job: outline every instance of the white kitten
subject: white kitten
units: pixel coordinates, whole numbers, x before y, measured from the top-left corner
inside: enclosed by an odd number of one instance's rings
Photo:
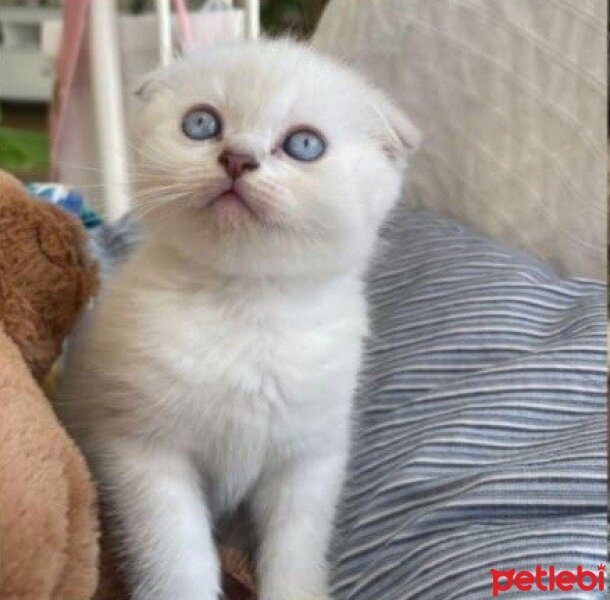
[[[348,448],[350,409],[367,322],[362,279],[380,224],[399,195],[407,149],[418,144],[417,130],[378,92],[346,68],[290,41],[276,41],[217,48],[153,74],[139,91],[139,118],[134,140],[138,153],[139,199],[149,236],[100,301],[89,330],[73,349],[62,392],[61,413],[88,456],[123,539],[135,600],[213,600],[219,592],[219,563],[213,541],[214,523],[247,501],[259,540],[257,562],[260,600],[319,600],[328,598],[325,558],[335,507],[342,483]]]

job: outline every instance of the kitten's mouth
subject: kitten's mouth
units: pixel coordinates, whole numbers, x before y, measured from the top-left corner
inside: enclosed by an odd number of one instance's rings
[[[208,206],[216,208],[225,215],[232,219],[236,218],[241,213],[246,213],[257,219],[258,215],[249,201],[232,186],[214,198]]]

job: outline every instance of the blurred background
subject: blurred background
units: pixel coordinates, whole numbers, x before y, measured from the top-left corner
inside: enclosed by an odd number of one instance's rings
[[[497,239],[531,251],[568,273],[601,278],[605,273],[607,195],[607,0],[518,1],[394,0],[170,0],[174,7],[173,50],[245,37],[256,37],[259,16],[263,33],[308,37],[315,29],[315,48],[353,63],[396,99],[422,132],[425,141],[413,158],[407,198],[411,206],[426,207],[471,225]],[[130,209],[131,194],[128,167],[133,156],[126,135],[137,109],[131,92],[143,74],[171,58],[172,44],[159,44],[170,22],[155,13],[169,0],[0,0],[0,165],[27,182],[62,182],[50,193],[59,198],[78,192],[92,209],[111,223]],[[260,12],[242,10],[260,1]],[[188,36],[186,24],[191,23],[193,35]],[[121,15],[109,15],[116,5]]]
[[[51,41],[45,40],[44,22],[61,19],[62,0],[0,0],[0,168],[9,170],[25,181],[43,181],[49,178],[48,112],[53,92],[53,60],[45,47]],[[261,25],[264,32],[270,35],[288,33],[300,37],[309,35],[313,30],[327,0],[261,0]],[[154,11],[154,2],[150,0],[120,0],[118,4],[124,14],[142,14]],[[206,2],[202,0],[189,0],[188,7],[192,10],[200,10]],[[225,0],[210,0],[216,5],[222,5]]]

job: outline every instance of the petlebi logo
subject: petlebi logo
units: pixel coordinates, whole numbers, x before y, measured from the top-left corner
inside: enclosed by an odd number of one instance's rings
[[[536,565],[535,570],[531,571],[526,570],[516,571],[516,569],[502,570],[491,569],[491,583],[493,596],[496,597],[505,592],[515,589],[525,593],[534,590],[545,592],[563,591],[567,592],[575,590],[588,591],[605,591],[605,576],[606,564],[597,565],[597,571],[586,570],[580,565],[574,570],[557,570],[553,564],[544,569],[541,565]]]

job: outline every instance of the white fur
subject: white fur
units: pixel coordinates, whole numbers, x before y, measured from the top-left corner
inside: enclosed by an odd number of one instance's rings
[[[61,396],[60,412],[88,455],[123,542],[135,600],[214,600],[219,590],[219,567],[213,541],[214,523],[247,501],[260,542],[257,563],[261,600],[320,600],[328,598],[325,558],[335,507],[342,484],[348,448],[350,408],[367,320],[361,280],[380,224],[399,195],[406,148],[417,143],[416,131],[381,94],[347,69],[299,45],[284,41],[219,48],[155,74],[143,85],[134,145],[138,153],[138,198],[149,237],[114,282],[97,309],[91,326],[72,350]],[[255,153],[262,166],[243,177],[238,185],[256,213],[208,205],[228,184],[217,157],[224,148]],[[327,154],[315,163],[300,163],[282,153],[281,142],[287,131],[298,125],[314,126],[328,138]],[[224,120],[221,140],[194,142],[183,135],[179,126],[186,109],[201,102],[215,106]]]

